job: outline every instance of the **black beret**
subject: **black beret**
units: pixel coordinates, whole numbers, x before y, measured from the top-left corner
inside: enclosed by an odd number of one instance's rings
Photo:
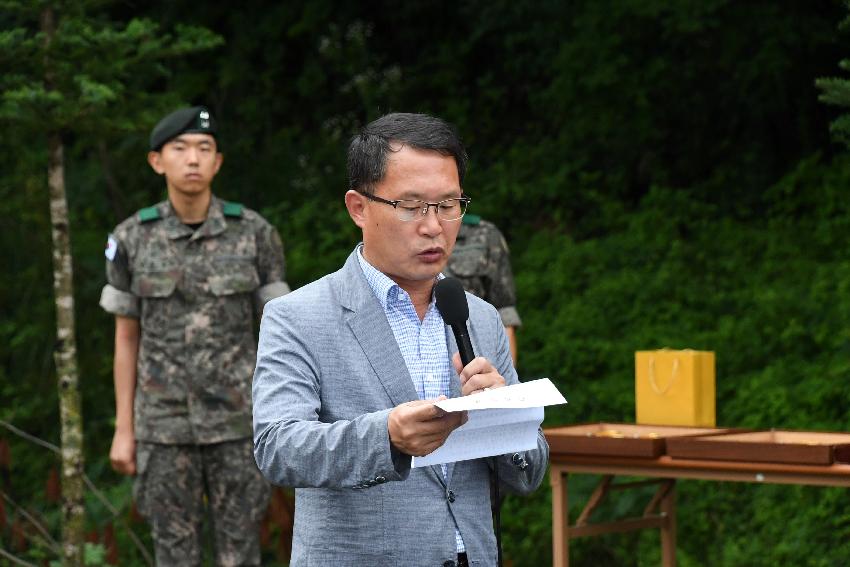
[[[207,108],[202,106],[177,109],[159,121],[152,131],[150,137],[150,151],[159,151],[164,144],[183,133],[202,133],[209,134],[215,137],[217,129],[216,122]]]

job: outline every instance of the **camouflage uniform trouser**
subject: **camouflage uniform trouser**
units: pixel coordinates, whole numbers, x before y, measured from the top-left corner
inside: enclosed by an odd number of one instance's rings
[[[250,438],[208,445],[169,445],[140,442],[137,446],[137,477],[133,490],[139,512],[147,519],[151,527],[155,548],[157,567],[179,566],[183,567],[200,566],[202,561],[202,531],[205,496],[214,535],[215,563],[219,566],[260,566],[259,525],[267,506],[270,493],[269,486],[257,468],[252,451],[253,447]]]

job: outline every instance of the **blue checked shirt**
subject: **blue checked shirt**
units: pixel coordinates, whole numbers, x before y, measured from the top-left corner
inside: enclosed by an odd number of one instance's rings
[[[420,399],[436,399],[440,394],[450,398],[450,381],[457,376],[450,361],[445,336],[445,325],[441,315],[437,309],[433,297],[424,318],[420,321],[409,295],[387,276],[368,263],[362,256],[362,243],[357,249],[357,257],[367,281],[383,308]],[[457,553],[465,552],[465,547],[459,531],[455,528]],[[447,474],[447,465],[441,465],[444,478]],[[437,279],[445,277],[440,274]]]

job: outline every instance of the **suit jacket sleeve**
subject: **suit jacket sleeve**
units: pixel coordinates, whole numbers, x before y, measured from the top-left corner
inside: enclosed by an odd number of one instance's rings
[[[328,413],[334,404],[323,405],[323,372],[346,373],[345,362],[341,357],[335,365],[339,349],[333,333],[335,327],[319,302],[297,303],[289,295],[267,303],[262,320],[253,388],[254,446],[257,465],[267,478],[274,484],[299,487],[365,488],[388,481],[405,479],[409,473],[409,458],[394,462],[387,429],[387,420],[391,408],[376,406],[372,412],[356,411],[346,418]],[[347,376],[351,380],[358,380],[359,376]]]

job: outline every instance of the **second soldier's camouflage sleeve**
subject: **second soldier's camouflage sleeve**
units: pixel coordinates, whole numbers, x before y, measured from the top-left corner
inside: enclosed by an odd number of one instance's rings
[[[509,249],[504,238],[497,228],[493,227],[488,238],[489,267],[491,271],[486,279],[490,287],[487,291],[487,300],[497,308],[505,326],[520,327],[522,323],[516,308],[516,298],[515,285],[511,266]]]
[[[263,221],[257,235],[257,263],[261,286],[257,289],[256,296],[258,311],[261,311],[266,302],[276,297],[284,295],[291,290],[285,280],[285,260],[282,241],[276,229],[270,223]]]
[[[127,251],[125,246],[117,236],[110,234],[107,241],[107,247],[106,276],[107,282],[102,291],[99,304],[106,311],[115,315],[134,318],[140,318],[139,298],[131,292],[131,276]]]

